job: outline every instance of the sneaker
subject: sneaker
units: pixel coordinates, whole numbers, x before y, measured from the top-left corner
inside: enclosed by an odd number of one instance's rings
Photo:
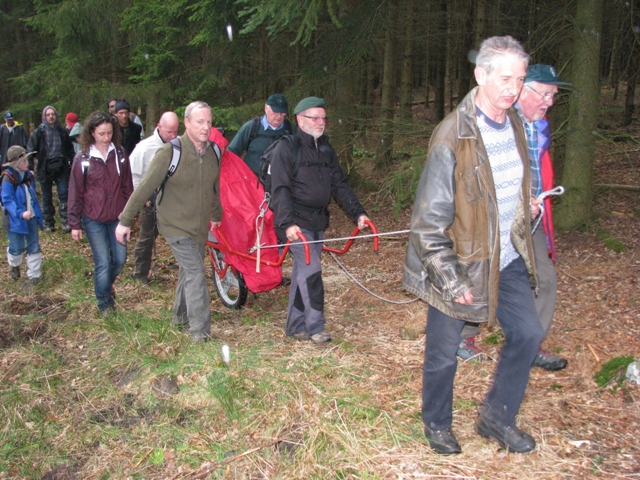
[[[541,368],[548,371],[555,371],[564,369],[569,362],[565,359],[557,356],[548,351],[540,348],[534,360],[533,365]]]
[[[484,361],[485,357],[481,350],[476,347],[475,342],[475,336],[466,339],[462,339],[456,352],[456,355],[465,361]]]
[[[320,344],[324,343],[329,342],[332,340],[331,336],[325,331],[324,330],[320,332],[310,336],[311,341],[316,344]]]
[[[311,340],[311,336],[306,331],[302,331],[291,335],[290,337],[295,340],[300,341],[307,341]]]
[[[21,275],[20,272],[20,267],[18,266],[14,266],[16,267],[11,267],[10,272],[11,277],[13,280],[17,280],[19,279]]]
[[[55,231],[55,227],[54,226],[50,226],[46,225],[44,229],[45,232],[50,233]]]
[[[41,277],[33,277],[35,278],[30,278],[29,280],[30,284],[35,286],[39,284],[41,280]]]
[[[508,426],[498,422],[494,422],[480,415],[476,424],[476,432],[481,436],[495,440],[500,444],[502,448],[512,452],[521,453],[529,452],[535,448],[536,443],[532,436],[521,430],[515,426]]]
[[[70,233],[71,231],[71,227],[67,224],[66,223],[62,225],[61,229],[63,233]]]
[[[424,432],[430,446],[436,454],[445,455],[458,454],[462,451],[460,446],[451,429],[433,430],[425,426]]]

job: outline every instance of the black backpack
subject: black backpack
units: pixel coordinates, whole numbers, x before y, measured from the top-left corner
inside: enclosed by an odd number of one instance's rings
[[[271,143],[263,153],[260,160],[258,170],[258,181],[264,186],[265,197],[270,200],[271,190],[271,170],[270,166],[273,155],[276,148],[282,141],[286,141],[290,143],[292,148],[291,152],[294,160],[294,166],[292,174],[292,178],[295,176],[299,167],[299,138],[295,135],[284,135],[272,143]]]
[[[276,135],[258,134],[258,132],[260,125],[260,121],[261,117],[254,117],[253,122],[248,141],[247,145],[249,145],[258,137],[278,140],[281,136],[280,137]],[[283,130],[282,128],[283,135],[293,135],[293,126],[289,120],[285,119]],[[281,130],[276,130],[277,133]]]

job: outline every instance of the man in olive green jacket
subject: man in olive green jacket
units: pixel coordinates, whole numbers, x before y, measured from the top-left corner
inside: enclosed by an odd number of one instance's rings
[[[211,322],[210,299],[203,262],[210,220],[219,225],[222,217],[222,209],[219,197],[219,160],[208,140],[212,124],[211,108],[205,102],[192,102],[185,110],[185,134],[180,137],[181,149],[180,163],[172,176],[168,178],[157,200],[158,229],[169,244],[179,265],[179,277],[173,309],[173,324],[181,328],[188,328],[194,342],[199,343],[209,339]],[[116,229],[116,238],[123,244],[130,238],[131,226],[137,214],[145,203],[164,181],[172,158],[173,148],[171,144],[166,144],[158,150],[146,174],[133,193],[119,217],[120,223]]]

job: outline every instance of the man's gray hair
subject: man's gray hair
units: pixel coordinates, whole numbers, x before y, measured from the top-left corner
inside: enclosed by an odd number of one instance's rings
[[[496,36],[487,39],[483,41],[476,59],[476,65],[482,68],[488,75],[495,67],[495,62],[499,57],[508,53],[513,54],[521,58],[525,63],[525,67],[528,66],[529,57],[521,43],[510,36],[504,36],[500,37]]]
[[[194,101],[187,106],[185,110],[185,115],[184,113],[185,118],[190,118],[191,113],[196,109],[205,108],[210,109],[210,107],[206,102],[200,101]]]

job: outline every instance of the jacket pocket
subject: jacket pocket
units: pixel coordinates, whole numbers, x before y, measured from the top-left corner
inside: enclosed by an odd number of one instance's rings
[[[480,186],[480,178],[476,167],[472,170],[466,170],[458,181],[458,184],[464,193],[466,201],[470,204],[475,204],[481,201],[483,198],[482,192]]]

